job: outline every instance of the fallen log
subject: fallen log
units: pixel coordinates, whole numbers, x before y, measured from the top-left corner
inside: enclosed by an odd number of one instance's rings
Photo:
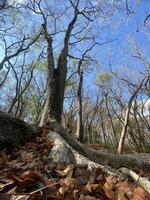
[[[10,148],[17,146],[21,144],[23,144],[30,139],[35,137],[40,134],[41,130],[41,128],[40,128],[35,125],[30,125],[25,122],[21,120],[10,116],[2,112],[0,112],[0,150],[7,147]]]
[[[67,148],[69,148],[70,154],[68,152],[68,157],[74,158],[74,153],[72,156],[72,148],[76,151],[78,155],[82,155],[83,156],[89,160],[95,163],[104,165],[108,165],[113,168],[116,169],[120,168],[121,167],[126,167],[132,169],[137,169],[150,170],[150,154],[148,153],[142,153],[128,154],[124,154],[120,155],[120,154],[107,153],[100,151],[95,150],[90,148],[74,139],[71,135],[66,133],[66,132],[60,124],[54,120],[48,125],[66,141],[68,145]],[[53,132],[51,132],[48,137],[50,138],[53,137]],[[59,149],[59,146],[57,146],[57,149]],[[66,156],[66,160],[67,162],[67,158]],[[65,152],[65,150],[62,151]],[[59,141],[61,140],[60,138]]]
[[[53,131],[49,133],[48,137],[51,141],[54,136],[54,131],[59,137],[59,141],[58,138],[54,138],[54,142],[58,144],[52,148],[58,150],[53,152],[53,156],[51,152],[52,159],[56,162],[73,162],[79,164],[79,160],[83,165],[85,162],[88,163],[91,161],[91,163],[99,164],[105,166],[109,166],[115,169],[122,167],[126,167],[131,169],[140,168],[138,169],[149,170],[150,168],[150,154],[146,153],[132,154],[125,154],[121,155],[94,150],[79,142],[64,130],[62,126],[54,120],[50,122],[49,126]],[[30,139],[35,137],[40,134],[40,128],[35,125],[30,125],[23,121],[22,120],[11,117],[10,116],[0,112],[0,149],[16,146],[24,143]],[[58,154],[58,160],[56,158]],[[85,159],[79,159],[83,157]],[[62,142],[65,141],[66,143]]]

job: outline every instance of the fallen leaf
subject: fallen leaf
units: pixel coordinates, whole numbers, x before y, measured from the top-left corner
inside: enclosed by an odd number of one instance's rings
[[[139,187],[137,187],[134,191],[132,200],[149,200],[150,198],[149,196],[148,198],[148,195],[144,190],[143,188]]]
[[[9,161],[7,164],[11,169],[15,169],[19,168],[25,164],[24,162],[18,162],[17,158],[16,160]]]
[[[21,160],[24,162],[28,163],[32,162],[33,158],[33,152],[31,152],[23,151],[21,154]]]
[[[0,179],[0,191],[5,190],[3,189],[7,189],[5,188],[11,185],[13,185],[14,181],[10,179],[2,178],[4,179]]]
[[[5,149],[1,151],[0,154],[0,168],[5,165],[6,165],[7,161],[8,163],[8,158],[6,153],[6,149]]]
[[[85,188],[86,190],[92,193],[93,192],[98,188],[99,184],[94,184],[88,183]]]
[[[133,194],[131,186],[127,181],[123,181],[125,182],[118,182],[116,185],[116,190],[118,193],[119,198],[120,196],[120,200],[122,199],[127,200],[125,199],[129,200],[127,199],[132,199]]]
[[[73,172],[74,178],[75,178],[82,184],[87,184],[88,183],[90,178],[91,172],[88,168],[87,170],[87,167],[78,167],[80,168],[75,168],[74,173]]]
[[[12,180],[13,180],[15,185],[21,187],[26,187],[32,185],[32,184],[37,182],[37,181],[41,180],[41,177],[37,174],[35,174],[35,173],[31,171],[28,171],[24,173],[21,175],[23,176],[17,177],[11,174],[7,174],[9,175],[7,177]]]
[[[72,177],[73,172],[74,168],[74,165],[69,165],[66,169],[62,171],[58,170],[55,170],[60,177]]]
[[[62,186],[59,190],[59,191],[63,196],[66,192],[73,193],[74,190],[78,191],[81,190],[82,186],[75,178],[66,177],[68,178],[65,178],[64,181],[63,179],[61,184]]]

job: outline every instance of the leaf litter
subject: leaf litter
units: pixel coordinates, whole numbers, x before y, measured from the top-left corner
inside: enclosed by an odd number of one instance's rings
[[[64,166],[55,169],[50,167],[50,161],[48,158],[48,154],[54,143],[54,141],[46,141],[46,135],[44,129],[44,133],[41,137],[37,137],[35,141],[29,142],[24,146],[14,148],[12,152],[9,152],[5,149],[0,152],[0,200],[68,200],[150,200],[149,194],[140,187],[128,181],[120,181],[117,177],[112,176],[108,176],[99,168],[91,171],[85,167],[79,167],[72,165]]]

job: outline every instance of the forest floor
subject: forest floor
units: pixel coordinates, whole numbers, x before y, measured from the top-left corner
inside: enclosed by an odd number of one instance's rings
[[[122,181],[118,178],[114,176],[108,176],[99,168],[92,171],[84,167],[80,167],[72,165],[62,166],[58,168],[54,168],[50,166],[50,161],[48,157],[49,151],[53,146],[53,141],[46,141],[46,133],[44,130],[41,137],[37,137],[34,141],[27,142],[24,146],[12,149],[5,149],[0,152],[0,200],[36,200],[44,199],[57,200],[78,200],[124,200],[150,200],[150,195],[139,186],[138,182],[134,182],[130,179]],[[138,171],[139,177],[142,176],[150,177],[150,173],[149,175],[148,172]]]

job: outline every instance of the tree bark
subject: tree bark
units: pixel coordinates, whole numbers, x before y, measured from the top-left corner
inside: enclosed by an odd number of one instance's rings
[[[56,119],[59,122],[61,122],[61,118],[63,110],[64,95],[66,82],[67,72],[67,61],[68,51],[69,41],[73,28],[78,16],[77,8],[76,7],[74,14],[74,16],[70,23],[69,23],[65,34],[63,47],[59,55],[58,62],[57,66],[55,66],[53,52],[52,42],[52,38],[48,32],[46,22],[42,25],[45,37],[47,44],[47,66],[48,70],[47,83],[47,93],[46,102],[43,111],[40,123],[39,125],[41,126],[45,123],[46,123],[52,119]]]
[[[83,142],[83,133],[84,135],[83,131],[83,127],[82,112],[82,92],[83,76],[83,72],[82,69],[79,73],[80,79],[79,78],[79,83],[77,95],[77,101],[78,105],[77,106],[78,110],[77,117],[77,125],[76,136],[77,140],[80,140],[78,141]]]
[[[121,154],[123,149],[123,146],[127,132],[128,125],[130,113],[130,111],[132,104],[133,101],[136,96],[141,88],[144,82],[144,81],[145,81],[145,84],[149,79],[147,77],[146,81],[145,80],[145,76],[144,78],[134,92],[130,98],[128,104],[125,114],[125,118],[124,123],[121,134],[117,150],[117,152]]]
[[[90,148],[76,140],[70,135],[66,133],[66,132],[60,124],[55,121],[52,121],[50,125],[51,127],[55,132],[49,134],[48,138],[50,139],[54,138],[54,146],[58,151],[59,149],[59,144],[60,144],[66,148],[61,152],[72,152],[67,154],[68,155],[68,159],[71,158],[70,162],[71,162],[75,161],[78,165],[80,162],[84,165],[84,160],[83,163],[82,162],[82,158],[81,161],[80,157],[85,159],[86,161],[86,166],[90,160],[92,162],[94,163],[104,165],[108,165],[113,168],[117,169],[121,167],[126,167],[132,169],[141,169],[146,170],[150,169],[150,154],[143,153],[135,154],[117,154],[107,153],[100,151],[95,150]],[[55,159],[56,158],[56,151],[54,155]],[[73,153],[72,149],[77,153]],[[55,138],[53,137],[55,134]],[[60,151],[59,154],[61,153]]]
[[[49,113],[51,109],[51,105],[53,100],[54,82],[53,78],[54,74],[54,70],[55,66],[53,52],[52,42],[53,42],[52,38],[48,32],[47,30],[47,26],[46,22],[43,24],[42,25],[45,37],[46,43],[47,41],[47,87],[46,100],[43,111],[42,112],[41,119],[39,125],[41,126],[46,122],[50,119]]]

